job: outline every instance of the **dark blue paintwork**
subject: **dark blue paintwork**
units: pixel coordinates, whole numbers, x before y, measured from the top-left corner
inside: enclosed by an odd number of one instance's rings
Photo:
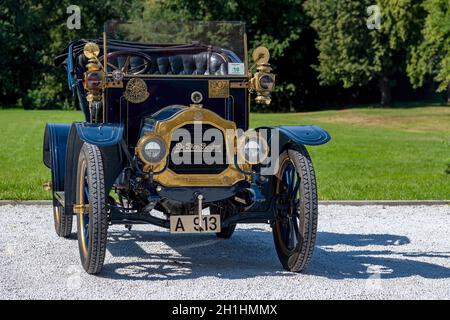
[[[151,119],[153,119],[156,121],[162,121],[167,120],[172,117],[174,116],[183,110],[185,110],[187,107],[183,105],[172,105],[167,107],[166,107],[158,111],[151,116]]]
[[[71,43],[68,47],[68,52],[67,67],[67,71],[68,85],[70,90],[72,90],[72,94],[75,95],[74,77],[73,58],[73,49],[74,43]]]
[[[312,125],[307,126],[282,126],[276,127],[278,130],[287,136],[294,142],[299,143],[305,145],[321,145],[327,143],[331,138],[330,134],[324,129],[318,126]]]
[[[45,130],[44,139],[43,156],[44,164],[51,169],[52,177],[52,191],[64,191],[64,181],[66,158],[66,150],[68,137],[71,124],[51,123],[47,123]]]
[[[79,154],[84,142],[95,144],[98,146],[102,154],[103,166],[105,174],[105,190],[108,194],[115,180],[123,168],[123,156],[120,145],[120,139],[123,132],[123,127],[118,124],[110,124],[98,125],[86,123],[74,123],[69,125],[69,129],[65,157],[63,164],[64,167],[62,181],[64,183],[65,207],[64,214],[70,215],[73,214],[72,207],[75,203],[76,189],[77,167]],[[99,138],[95,130],[99,131],[103,133]]]
[[[155,125],[157,121],[164,121],[169,119],[188,107],[181,105],[173,105],[162,109],[157,112],[150,117],[144,118],[142,128],[139,137],[141,137],[146,133],[154,132],[155,128]]]
[[[208,81],[214,79],[225,79],[231,82],[242,82],[245,78],[220,78],[216,76],[212,77],[164,77],[144,78],[148,88],[149,96],[147,100],[140,104],[128,103],[123,96],[124,88],[115,88],[106,90],[107,112],[106,118],[108,123],[124,123],[125,127],[124,136],[129,146],[134,147],[138,141],[143,123],[143,119],[151,117],[157,120],[167,119],[180,110],[184,106],[188,106],[192,103],[191,98],[192,92],[197,91],[201,92],[204,98],[202,103],[204,108],[212,111],[225,119],[235,122],[237,127],[244,130],[248,129],[249,121],[248,90],[239,88],[230,88],[230,94],[234,99],[216,98],[208,98]],[[126,86],[128,80],[124,80],[124,86]]]
[[[280,142],[281,146],[282,146],[288,143],[291,143],[303,145],[321,145],[327,143],[331,138],[330,134],[324,129],[318,126],[312,125],[307,125],[303,126],[285,126],[263,127],[257,128],[256,130],[264,129],[273,130],[277,130],[280,135]]]
[[[77,80],[76,85],[77,91],[77,95],[79,102],[80,107],[83,112],[85,119],[86,122],[90,122],[90,115],[88,103],[86,99],[85,91],[83,85],[82,80]]]
[[[100,147],[105,147],[115,145],[119,143],[123,136],[124,127],[123,124],[117,124],[107,123],[103,124],[83,123],[73,123],[76,127],[79,138],[83,141],[92,144],[96,145]]]

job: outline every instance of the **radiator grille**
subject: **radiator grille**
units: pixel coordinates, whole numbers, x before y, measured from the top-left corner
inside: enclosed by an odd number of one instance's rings
[[[186,136],[180,137],[175,134],[172,139],[170,147],[170,156],[168,168],[178,174],[218,174],[225,170],[228,166],[226,162],[226,155],[225,140],[222,131],[215,127],[207,124],[198,125],[188,124],[179,129],[187,130],[184,133],[189,132],[190,139],[186,139]],[[205,137],[205,132],[210,129],[214,129],[214,135],[209,138]],[[211,156],[216,160],[212,163],[210,162],[205,162],[205,157]],[[184,161],[180,163],[180,159],[189,159],[189,161]],[[201,134],[201,141],[194,134],[199,135]]]

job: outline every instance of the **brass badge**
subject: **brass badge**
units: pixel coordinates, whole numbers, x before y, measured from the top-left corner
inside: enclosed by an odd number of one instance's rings
[[[126,88],[124,95],[124,96],[128,101],[132,103],[137,104],[144,102],[149,96],[149,94],[147,86],[144,80],[143,80],[139,78],[133,78],[127,83]]]
[[[198,111],[197,110],[194,114],[194,120],[199,121],[201,121],[203,117],[203,116],[202,112]]]
[[[229,81],[227,80],[210,80],[208,81],[209,93],[209,98],[225,98],[229,96]]]

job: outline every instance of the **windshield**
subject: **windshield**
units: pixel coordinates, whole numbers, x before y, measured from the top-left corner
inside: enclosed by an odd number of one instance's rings
[[[132,49],[146,53],[159,51],[166,54],[170,52],[182,54],[186,53],[213,52],[223,53],[226,57],[228,63],[229,75],[245,75],[247,71],[246,60],[245,29],[245,24],[241,22],[169,22],[153,21],[149,22],[140,20],[127,22],[110,21],[105,24],[105,33],[107,41],[107,53],[117,50],[124,45],[128,46]]]

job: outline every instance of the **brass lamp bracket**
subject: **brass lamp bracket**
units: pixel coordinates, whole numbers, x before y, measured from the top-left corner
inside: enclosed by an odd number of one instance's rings
[[[89,205],[87,204],[77,204],[73,206],[73,212],[76,214],[89,214]]]
[[[96,122],[99,120],[99,112],[102,108],[103,93],[106,83],[105,77],[106,79],[105,73],[101,64],[98,58],[100,51],[99,46],[95,43],[89,42],[84,45],[83,52],[88,60],[86,67],[87,70],[84,75],[84,87],[87,92],[86,100],[88,101],[91,115],[91,121]]]
[[[249,83],[246,81],[242,82],[231,82],[230,85],[230,89],[245,89],[249,88]]]
[[[123,81],[120,81],[111,79],[107,79],[105,83],[105,88],[123,88],[124,86],[124,85]]]
[[[44,191],[48,192],[52,191],[52,183],[51,181],[48,181],[44,182],[42,186]]]

